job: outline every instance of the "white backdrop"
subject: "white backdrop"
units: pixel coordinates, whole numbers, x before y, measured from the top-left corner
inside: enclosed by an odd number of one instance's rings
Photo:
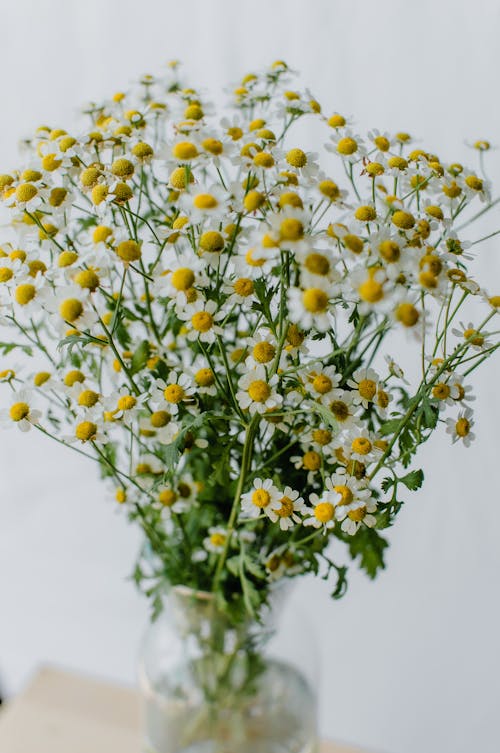
[[[463,139],[487,138],[500,147],[498,76],[500,65],[500,6],[493,0],[419,0],[418,4],[396,0],[285,0],[226,1],[112,0],[0,0],[1,55],[0,62],[0,172],[15,165],[17,140],[42,122],[71,127],[78,103],[112,93],[143,72],[156,72],[170,57],[182,58],[191,79],[215,92],[249,70],[282,57],[299,70],[327,109],[355,115],[361,129],[410,130],[444,158],[471,160]],[[323,582],[301,583],[293,598],[314,617],[323,663],[321,722],[323,733],[389,753],[444,753],[498,753],[498,706],[500,694],[500,594],[499,499],[498,483],[500,398],[499,359],[490,363],[489,374],[477,379],[477,440],[471,449],[452,448],[443,434],[436,436],[420,455],[426,470],[425,489],[410,498],[392,535],[387,571],[374,583],[353,575],[347,599],[331,604]],[[84,460],[36,436],[7,432],[0,434],[0,683],[7,692],[16,693],[39,662],[48,661],[127,682],[134,680],[134,650],[146,618],[146,606],[124,577],[130,570],[138,540],[112,502],[106,499],[95,472]],[[480,273],[500,293],[499,243],[481,246]],[[491,161],[490,174],[500,188],[499,151]]]

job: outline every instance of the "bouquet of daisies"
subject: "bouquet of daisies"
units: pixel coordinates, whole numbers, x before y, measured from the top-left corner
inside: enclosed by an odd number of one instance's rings
[[[98,462],[128,516],[142,527],[147,545],[133,573],[159,608],[164,581],[215,593],[222,608],[257,616],[274,580],[312,572],[333,577],[333,596],[344,594],[348,559],[356,559],[372,578],[382,566],[386,541],[379,532],[392,524],[406,492],[422,485],[422,471],[408,468],[419,445],[443,422],[453,441],[468,445],[474,435],[468,375],[500,346],[493,321],[500,308],[498,291],[486,292],[469,274],[470,249],[459,233],[495,205],[481,167],[488,141],[474,144],[480,159],[477,173],[416,146],[409,134],[371,131],[361,138],[343,115],[324,111],[312,94],[297,90],[287,65],[280,60],[263,73],[247,75],[232,94],[232,109],[222,118],[197,90],[181,85],[176,62],[160,77],[144,76],[133,90],[85,107],[87,125],[76,132],[43,125],[24,144],[25,166],[0,176],[0,195],[9,220],[0,249],[0,316],[3,354],[17,357],[20,368],[6,360],[1,375],[2,425],[37,430]],[[407,334],[415,352],[414,385],[385,350],[387,337],[393,353],[402,332]],[[294,139],[294,123],[313,119],[324,134],[315,154]],[[472,301],[473,321],[460,322],[461,311]]]

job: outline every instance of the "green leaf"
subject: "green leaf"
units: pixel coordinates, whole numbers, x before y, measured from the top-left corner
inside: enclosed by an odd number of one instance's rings
[[[414,491],[421,488],[424,478],[424,474],[421,468],[413,471],[398,479],[402,483],[410,490]]]
[[[0,351],[2,355],[6,355],[16,348],[20,349],[26,354],[31,357],[33,355],[33,351],[31,347],[23,344],[12,343],[0,342]]]
[[[330,409],[326,406],[320,403],[314,402],[310,404],[310,406],[312,411],[321,417],[324,422],[331,428],[338,432],[338,423],[334,415]]]
[[[143,340],[136,349],[133,354],[131,365],[131,373],[135,374],[140,371],[145,367],[147,362],[150,357],[151,349],[150,344],[147,340]]]
[[[401,419],[392,419],[383,423],[378,431],[380,435],[384,436],[395,433],[399,428],[401,423]]]
[[[359,557],[360,561],[360,565],[371,579],[375,578],[379,570],[385,568],[384,555],[384,551],[388,546],[388,542],[373,529],[362,526],[355,535],[347,539],[351,556],[354,560]]]

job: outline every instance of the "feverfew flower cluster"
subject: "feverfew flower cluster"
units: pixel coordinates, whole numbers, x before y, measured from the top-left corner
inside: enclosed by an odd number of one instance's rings
[[[419,444],[443,421],[453,441],[469,445],[474,435],[468,374],[499,346],[492,320],[500,308],[500,291],[485,292],[467,270],[473,245],[462,236],[461,226],[495,204],[483,172],[447,163],[403,133],[370,132],[361,137],[343,114],[324,110],[311,93],[299,91],[285,63],[279,60],[263,73],[247,75],[233,93],[232,111],[221,118],[199,92],[180,83],[177,63],[170,64],[164,77],[144,76],[130,93],[118,92],[108,101],[86,105],[86,127],[77,131],[43,125],[25,144],[25,166],[0,176],[0,197],[11,218],[0,247],[0,323],[7,334],[2,349],[23,362],[2,366],[4,427],[34,428],[95,459],[114,485],[116,499],[142,527],[156,559],[158,578],[217,592],[228,603],[242,599],[247,611],[257,611],[274,579],[326,569],[337,574],[336,596],[345,590],[345,566],[333,563],[328,545],[335,540],[373,576],[382,565],[385,541],[378,532],[391,524],[401,505],[401,487],[419,488],[423,473],[405,470]],[[386,339],[399,332],[408,334],[421,374],[412,389],[389,351],[383,359]],[[302,119],[318,120],[325,136],[313,153],[295,140],[293,124]],[[484,314],[459,322],[463,305],[473,298],[483,304]],[[488,141],[474,144],[482,160]],[[146,578],[142,564],[137,565],[136,580]]]

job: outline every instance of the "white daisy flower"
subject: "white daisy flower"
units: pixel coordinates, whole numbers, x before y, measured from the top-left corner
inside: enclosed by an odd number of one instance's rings
[[[248,372],[241,377],[238,383],[239,390],[236,395],[236,399],[243,410],[248,409],[251,414],[259,413],[261,414],[274,409],[280,406],[283,400],[282,396],[278,394],[274,388],[278,385],[279,379],[277,374],[268,379],[264,365],[258,367]]]
[[[352,378],[347,381],[347,385],[352,388],[352,398],[355,405],[361,404],[366,410],[375,399],[377,394],[377,390],[380,378],[376,372],[372,368],[357,369],[353,374]]]
[[[32,407],[32,400],[31,393],[27,390],[21,390],[10,394],[10,408],[0,410],[0,427],[7,428],[16,426],[23,432],[29,431],[33,425],[37,425],[40,421],[42,413]]]
[[[207,301],[199,300],[193,304],[189,304],[182,308],[178,304],[176,311],[178,318],[185,322],[188,329],[187,339],[191,341],[199,339],[203,343],[213,343],[218,335],[222,335],[223,329],[215,323],[225,317],[224,311],[217,311],[218,306],[216,302],[212,300]]]
[[[185,401],[189,401],[194,396],[194,389],[191,378],[185,373],[178,373],[172,370],[165,381],[161,379],[156,380],[152,393],[152,399],[155,404],[163,406],[166,402],[168,411],[173,415],[177,414],[179,410],[179,406]]]
[[[241,496],[241,503],[242,511],[246,517],[253,518],[258,518],[262,513],[270,517],[271,511],[281,508],[280,495],[280,491],[273,483],[271,479],[264,479],[256,478],[253,483],[253,488]]]
[[[332,328],[332,312],[330,308],[330,300],[333,294],[331,287],[326,281],[318,281],[314,287],[302,289],[296,287],[292,287],[287,291],[288,301],[287,300],[290,321],[307,330],[314,328],[321,332],[325,332]]]
[[[323,528],[324,533],[335,526],[336,521],[335,514],[336,505],[341,501],[341,495],[333,491],[325,491],[319,496],[315,493],[310,494],[309,500],[313,507],[311,516],[304,519],[303,526],[311,526],[315,528]]]
[[[457,418],[448,418],[446,421],[447,426],[446,431],[451,435],[453,443],[461,440],[465,446],[469,447],[471,443],[475,438],[475,434],[471,430],[474,424],[472,417],[472,412],[470,408],[467,408],[460,412]]]
[[[471,349],[478,351],[486,350],[491,346],[491,342],[487,338],[487,333],[481,332],[477,330],[472,322],[468,322],[467,325],[460,321],[460,326],[451,330],[454,335],[463,339]]]
[[[299,496],[299,492],[286,485],[279,500],[281,506],[275,509],[270,509],[268,516],[273,523],[279,522],[281,530],[287,530],[295,524],[299,524],[303,521],[298,513],[305,515],[308,511],[307,506],[302,497]]]
[[[212,553],[219,554],[224,550],[228,535],[226,528],[219,526],[213,526],[208,529],[208,536],[203,541],[203,545],[208,552]]]

